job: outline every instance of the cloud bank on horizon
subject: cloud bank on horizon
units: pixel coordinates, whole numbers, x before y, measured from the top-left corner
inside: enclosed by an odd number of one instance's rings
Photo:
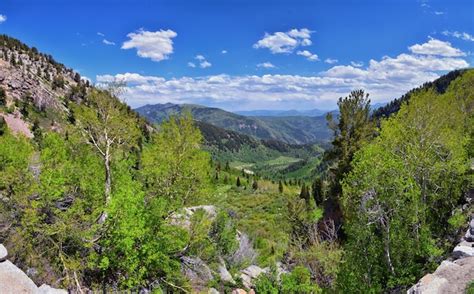
[[[347,65],[336,65],[313,76],[281,74],[247,75],[233,75],[223,74],[192,77],[167,78],[128,72],[112,75],[98,75],[95,80],[99,83],[118,81],[127,83],[123,98],[133,107],[149,104],[172,102],[173,103],[197,103],[229,109],[245,110],[271,107],[276,109],[293,108],[301,108],[301,105],[311,105],[326,109],[333,108],[338,97],[347,95],[351,90],[361,88],[369,92],[373,102],[384,102],[399,97],[407,91],[424,83],[436,79],[443,72],[469,67],[466,57],[468,53],[456,48],[449,42],[429,37],[425,43],[410,45],[406,51],[394,57],[386,56],[379,60],[370,59],[366,68],[361,61],[353,61]],[[297,48],[311,43],[310,37],[311,31],[304,28],[290,30],[284,33],[265,34],[264,38],[253,45],[254,49],[267,48],[274,54],[291,54],[295,52],[311,61],[320,60],[317,56],[306,50],[296,52]],[[168,29],[167,31],[152,32],[140,31],[140,35],[154,36],[160,41],[151,46],[146,46],[146,41],[139,47],[136,42],[126,47],[137,47],[138,56],[158,61],[166,59],[173,51],[171,39],[177,34]],[[206,68],[206,57],[198,54],[195,58],[201,68]],[[269,62],[262,62],[256,67],[270,69],[277,67]],[[338,63],[336,59],[329,58],[324,61],[329,64]],[[128,35],[132,40],[138,37],[133,33]],[[193,67],[198,65],[189,61],[188,66]],[[163,34],[167,35],[167,41],[163,41]]]

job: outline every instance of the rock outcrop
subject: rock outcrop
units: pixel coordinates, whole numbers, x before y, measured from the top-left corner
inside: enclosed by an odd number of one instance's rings
[[[441,264],[434,273],[425,275],[419,282],[410,288],[407,292],[407,294],[438,294],[447,294],[464,293],[467,286],[471,281],[474,281],[474,241],[472,237],[474,234],[474,216],[472,216],[469,225],[468,231],[462,239],[460,243],[454,248],[451,258],[442,262]]]
[[[44,284],[39,287],[21,270],[8,260],[7,261],[8,252],[4,246],[0,244],[0,293],[5,294],[18,294],[22,293],[43,294],[65,294],[69,293],[66,290],[56,289]]]

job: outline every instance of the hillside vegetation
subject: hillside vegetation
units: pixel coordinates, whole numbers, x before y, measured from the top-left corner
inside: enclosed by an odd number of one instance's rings
[[[218,127],[234,131],[251,136],[255,138],[266,140],[276,140],[291,144],[321,143],[329,140],[330,133],[324,116],[287,116],[283,117],[263,116],[244,116],[228,112],[217,108],[213,108],[189,104],[184,104],[180,105],[168,103],[166,104],[146,105],[135,109],[138,113],[155,123],[160,123],[171,115],[183,113],[185,111],[190,111],[194,119],[211,124]]]
[[[44,283],[73,292],[129,292],[152,291],[156,293],[229,293],[240,287],[260,293],[400,293],[406,290],[447,256],[464,232],[470,215],[474,214],[469,198],[474,188],[473,166],[474,150],[474,70],[470,69],[444,77],[443,92],[428,84],[412,93],[386,118],[372,116],[369,96],[362,90],[355,90],[338,101],[338,118],[329,115],[326,122],[333,134],[326,151],[311,145],[295,145],[269,137],[265,140],[208,124],[202,117],[214,117],[217,110],[192,106],[190,113],[172,104],[163,112],[149,113],[161,117],[159,125],[150,124],[117,98],[119,87],[113,83],[102,89],[90,85],[76,73],[15,39],[1,35],[0,43],[0,242],[9,249],[9,259],[26,272],[38,284]],[[245,121],[248,126],[258,122],[262,128],[270,121],[286,134],[283,124],[302,125],[306,119],[274,117]],[[235,121],[235,115],[225,113],[215,121],[228,117]]]

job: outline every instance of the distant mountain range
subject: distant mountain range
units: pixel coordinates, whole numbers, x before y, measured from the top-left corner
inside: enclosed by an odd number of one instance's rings
[[[317,116],[321,116],[328,112],[327,111],[318,109],[313,109],[309,110],[261,110],[239,111],[235,111],[234,113],[245,116],[270,116],[274,117],[293,116],[308,116],[312,117]]]
[[[171,115],[179,114],[186,110],[191,112],[195,120],[207,123],[223,129],[230,130],[264,140],[277,140],[289,144],[302,144],[327,142],[331,138],[331,133],[327,126],[325,116],[246,116],[225,111],[221,109],[191,104],[177,104],[168,103],[164,104],[146,105],[135,109],[138,113],[154,123],[160,123]]]

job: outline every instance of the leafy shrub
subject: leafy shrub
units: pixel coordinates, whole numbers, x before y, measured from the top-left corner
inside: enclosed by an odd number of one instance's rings
[[[312,283],[309,270],[301,266],[296,266],[290,274],[286,274],[282,275],[281,282],[281,293],[293,294],[318,293],[322,293],[321,287],[320,289],[318,285]]]
[[[229,215],[226,211],[220,211],[217,215],[212,228],[211,233],[212,238],[214,239],[217,246],[218,251],[223,255],[227,255],[232,254],[236,250],[238,246],[238,242],[236,238],[236,228],[231,219]]]

